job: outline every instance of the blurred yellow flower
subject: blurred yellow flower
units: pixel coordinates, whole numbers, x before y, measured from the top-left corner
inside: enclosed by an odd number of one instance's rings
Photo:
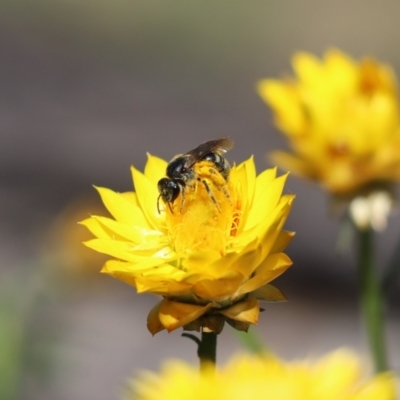
[[[154,334],[163,329],[171,331],[180,327],[197,330],[201,327],[219,333],[225,320],[237,329],[247,330],[249,324],[257,323],[260,310],[258,300],[284,301],[282,293],[269,283],[287,269],[292,262],[283,251],[293,237],[293,233],[281,230],[289,214],[294,195],[282,195],[286,176],[276,177],[276,169],[269,169],[257,176],[252,158],[231,168],[227,187],[229,197],[224,191],[212,186],[215,203],[211,200],[204,184],[199,184],[185,191],[185,202],[179,196],[171,207],[165,206],[158,213],[157,202],[159,195],[157,183],[165,174],[167,162],[150,154],[143,174],[132,166],[132,173],[136,192],[118,193],[105,188],[97,188],[105,205],[113,218],[94,216],[82,222],[96,238],[85,243],[88,247],[115,258],[106,262],[102,271],[135,286],[139,293],[148,292],[164,297],[150,312],[148,318],[148,329]]]
[[[273,162],[300,175],[318,181],[326,190],[336,195],[350,195],[363,189],[367,189],[372,185],[400,180],[400,131],[399,104],[396,79],[391,68],[372,59],[367,58],[357,62],[338,50],[329,50],[321,60],[310,54],[301,52],[294,55],[292,63],[297,78],[279,79],[263,79],[258,86],[259,95],[271,106],[274,113],[276,125],[288,138],[294,153],[275,152],[271,155]]]
[[[360,360],[350,351],[343,349],[339,349],[314,362],[309,360],[285,363],[271,356],[259,357],[247,355],[238,355],[232,358],[225,367],[215,372],[206,372],[199,378],[198,368],[177,360],[173,360],[165,363],[159,375],[151,372],[144,372],[135,380],[131,382],[130,389],[125,395],[124,400],[157,400],[161,399],[170,400],[226,400],[261,399],[300,400],[395,400],[395,384],[394,377],[389,373],[381,374],[369,379],[363,376]]]
[[[57,269],[65,275],[75,279],[71,279],[70,283],[76,286],[79,281],[85,280],[85,286],[87,289],[88,280],[98,283],[98,266],[105,262],[107,258],[104,254],[97,253],[86,247],[82,246],[81,242],[91,239],[92,235],[88,230],[77,224],[77,221],[87,217],[89,212],[101,212],[102,209],[100,200],[91,195],[75,199],[67,205],[51,224],[43,236],[40,249],[43,262],[50,265],[52,269]]]

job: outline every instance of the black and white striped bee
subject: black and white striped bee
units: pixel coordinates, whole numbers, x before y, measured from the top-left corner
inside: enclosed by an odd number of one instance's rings
[[[159,202],[160,198],[167,204],[171,212],[173,211],[171,206],[181,193],[181,211],[185,200],[185,193],[188,187],[192,187],[199,182],[203,184],[210,198],[218,209],[218,203],[214,195],[209,183],[212,182],[229,198],[229,193],[226,187],[229,178],[230,166],[228,162],[222,155],[232,148],[234,143],[229,137],[223,137],[205,142],[201,144],[194,149],[182,155],[178,155],[171,160],[166,169],[166,176],[158,181],[158,189],[160,194],[157,203],[158,212],[160,212]],[[200,175],[196,169],[196,165],[205,160],[207,167],[205,173]]]

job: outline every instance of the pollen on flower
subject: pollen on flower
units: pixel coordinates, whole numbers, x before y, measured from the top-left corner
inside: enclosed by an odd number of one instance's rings
[[[233,214],[232,223],[230,232],[230,236],[235,237],[237,234],[240,222],[240,218],[241,214],[239,210],[240,209],[235,209],[234,213]]]
[[[235,215],[231,194],[232,186],[226,183],[218,171],[215,171],[212,176],[204,176],[205,174],[198,174],[198,179],[186,187],[172,205],[170,210],[169,206],[164,208],[166,215],[166,222],[170,236],[172,246],[178,255],[178,258],[182,257],[189,252],[207,250],[216,252],[222,256],[226,255],[226,249],[229,237],[232,231],[232,227],[237,223],[238,218],[237,213]]]

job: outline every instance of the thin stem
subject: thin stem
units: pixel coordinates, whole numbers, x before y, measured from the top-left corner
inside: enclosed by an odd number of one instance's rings
[[[251,326],[247,332],[239,331],[234,329],[234,333],[244,347],[252,353],[260,355],[268,353],[269,351],[264,344],[257,335]]]
[[[201,338],[201,342],[198,347],[198,354],[200,361],[200,372],[204,371],[205,367],[210,367],[210,365],[215,367],[216,359],[217,333],[213,332],[206,332],[202,329]]]
[[[383,304],[382,293],[378,278],[374,269],[373,229],[358,230],[359,242],[359,264],[358,269],[361,301],[361,305],[370,347],[375,367],[375,372],[380,372],[387,369],[386,352],[384,334],[384,325]]]
[[[382,285],[382,290],[385,295],[388,296],[390,292],[394,287],[399,279],[400,273],[400,247],[398,243],[397,244],[394,253],[390,261],[383,278]]]

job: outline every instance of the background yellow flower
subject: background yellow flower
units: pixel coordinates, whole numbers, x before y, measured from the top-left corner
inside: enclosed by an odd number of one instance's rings
[[[216,314],[238,329],[246,330],[249,324],[258,322],[259,307],[258,300],[284,300],[283,294],[269,283],[287,269],[292,262],[283,251],[294,235],[282,230],[294,199],[294,195],[282,195],[286,176],[276,177],[276,169],[269,169],[257,176],[252,158],[237,166],[232,167],[228,183],[229,197],[221,190],[213,188],[218,207],[211,200],[204,185],[198,184],[195,189],[186,191],[184,203],[179,196],[171,209],[166,205],[159,213],[157,207],[158,192],[157,181],[164,176],[167,164],[164,160],[150,155],[143,174],[132,167],[132,173],[136,192],[117,193],[105,188],[98,188],[101,198],[113,218],[94,216],[82,222],[97,238],[84,243],[95,250],[113,257],[104,266],[102,271],[135,286],[139,293],[148,292],[163,296],[163,300],[149,312],[148,327],[153,334],[165,328],[170,331],[180,327],[199,330],[201,326],[219,332],[224,324],[214,318]]]
[[[367,58],[357,62],[338,50],[329,50],[321,60],[310,54],[301,52],[294,55],[292,62],[296,77],[281,80],[273,79],[262,80],[258,86],[259,95],[272,107],[277,127],[288,137],[293,153],[277,152],[272,153],[272,160],[283,167],[301,175],[318,181],[323,187],[334,194],[345,194],[356,191],[370,184],[388,181],[396,181],[400,179],[400,141],[399,104],[396,79],[390,67]]]
[[[389,373],[381,374],[369,379],[364,376],[360,360],[351,351],[340,349],[314,361],[309,360],[286,363],[272,356],[259,357],[247,355],[237,355],[230,360],[228,364],[215,373],[204,374],[199,381],[198,369],[181,361],[173,360],[165,363],[159,375],[149,372],[144,373],[131,383],[130,389],[125,396],[125,400],[154,400],[158,399],[173,400],[195,400],[199,399],[222,400],[264,399],[297,400],[395,400],[395,384],[393,376]]]

